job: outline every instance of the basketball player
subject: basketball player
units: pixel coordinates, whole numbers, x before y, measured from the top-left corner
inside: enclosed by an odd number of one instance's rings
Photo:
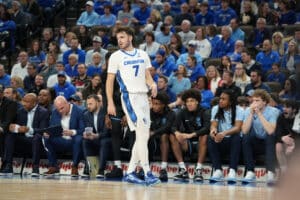
[[[124,181],[132,183],[140,184],[153,185],[161,182],[160,180],[151,173],[150,169],[148,155],[148,149],[147,145],[150,134],[149,130],[151,121],[150,120],[150,111],[147,94],[148,90],[151,89],[151,94],[154,98],[157,93],[157,87],[153,80],[149,71],[151,64],[150,59],[144,51],[134,48],[132,43],[134,35],[133,30],[128,27],[119,27],[116,32],[117,39],[120,50],[113,53],[109,59],[107,80],[106,82],[107,104],[107,113],[112,116],[116,116],[116,110],[113,98],[113,84],[116,77],[120,86],[122,106],[126,116],[130,130],[136,132],[136,139],[132,151],[132,153],[127,173],[124,177]],[[145,180],[139,179],[134,172],[138,162],[140,162],[142,167],[145,172]]]

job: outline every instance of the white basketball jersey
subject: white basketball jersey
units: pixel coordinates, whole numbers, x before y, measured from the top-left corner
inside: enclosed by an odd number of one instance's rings
[[[147,93],[148,89],[145,78],[145,73],[146,69],[151,67],[150,57],[142,50],[138,49],[134,49],[131,53],[127,52],[123,50],[119,50],[115,52],[110,56],[108,68],[108,73],[116,74],[117,81],[118,81],[120,86],[121,92],[138,93]]]

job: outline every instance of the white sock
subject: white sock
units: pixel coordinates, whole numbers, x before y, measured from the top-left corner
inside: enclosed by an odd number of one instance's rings
[[[135,144],[137,152],[138,157],[140,161],[142,167],[146,175],[150,170],[150,168],[148,154],[148,146],[149,132],[149,128],[147,127],[146,126],[142,120],[138,120],[136,130],[136,137]]]
[[[197,163],[196,168],[197,169],[202,169],[202,163]]]
[[[128,167],[127,173],[131,173],[134,172],[138,163],[139,162],[137,153],[136,148],[136,144],[134,144],[132,149],[130,161]]]
[[[186,168],[184,162],[179,162],[179,164],[178,162],[179,168],[182,168],[186,170]]]
[[[114,165],[115,165],[119,168],[121,168],[121,161],[120,160],[116,160],[115,162],[114,160]]]
[[[162,162],[161,165],[161,169],[166,169],[167,167],[167,162]]]

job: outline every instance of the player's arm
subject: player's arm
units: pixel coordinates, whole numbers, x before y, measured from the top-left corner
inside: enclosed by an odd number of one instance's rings
[[[113,92],[114,86],[115,74],[109,73],[107,74],[106,87],[107,104],[107,114],[115,116],[116,115],[116,111],[113,99]]]
[[[156,97],[157,93],[157,88],[156,84],[153,80],[150,72],[149,69],[146,69],[146,74],[145,72],[146,76],[146,83],[149,87],[150,88],[152,97]]]

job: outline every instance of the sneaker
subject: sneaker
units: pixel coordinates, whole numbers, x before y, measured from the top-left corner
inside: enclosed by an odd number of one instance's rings
[[[59,174],[59,169],[56,167],[50,167],[47,172],[44,173],[45,176],[50,176],[54,175]]]
[[[161,182],[167,182],[168,181],[168,177],[167,170],[165,169],[161,169],[159,173],[159,178]]]
[[[174,176],[174,180],[185,180],[189,179],[188,173],[186,169],[182,168],[181,169],[180,167],[179,172],[178,174]]]
[[[40,173],[39,175],[39,167],[38,166],[34,166],[32,170],[31,177],[39,177]]]
[[[122,169],[116,166],[113,166],[113,167],[112,171],[105,174],[105,178],[110,179],[121,179],[123,177],[123,173]]]
[[[195,182],[203,182],[202,169],[196,169],[194,176],[194,178],[193,178]]]
[[[77,167],[73,166],[71,172],[71,177],[78,177],[79,176],[78,169]]]
[[[133,173],[126,174],[123,178],[123,181],[130,183],[138,184],[143,185],[147,184],[145,182],[145,181],[139,178],[138,177],[135,172],[131,172]]]
[[[247,171],[246,176],[244,178],[245,181],[248,182],[255,181],[256,177],[254,172],[252,171]]]
[[[235,180],[236,178],[236,173],[234,169],[230,168],[228,175],[227,174],[227,179],[231,180]]]
[[[143,169],[141,168],[139,168],[138,171],[135,172],[136,175],[139,179],[144,180],[145,180],[145,174]]]
[[[271,172],[273,171],[268,171],[267,174],[267,184],[274,184],[276,181],[275,177],[275,173]]]
[[[209,179],[211,180],[218,181],[222,180],[223,176],[223,174],[221,170],[220,169],[216,169],[218,170],[215,170],[211,178]]]
[[[84,173],[80,176],[83,178],[89,178],[90,176],[90,170],[88,162],[86,162],[83,172]]]
[[[104,177],[104,170],[100,169],[99,169],[97,174],[96,177],[98,179],[103,179]]]
[[[11,164],[5,164],[4,166],[0,171],[0,176],[9,176],[13,175],[13,168]]]
[[[145,177],[145,182],[147,186],[150,186],[155,185],[161,183],[160,179],[153,175],[152,172],[149,171],[149,173],[148,171]]]

